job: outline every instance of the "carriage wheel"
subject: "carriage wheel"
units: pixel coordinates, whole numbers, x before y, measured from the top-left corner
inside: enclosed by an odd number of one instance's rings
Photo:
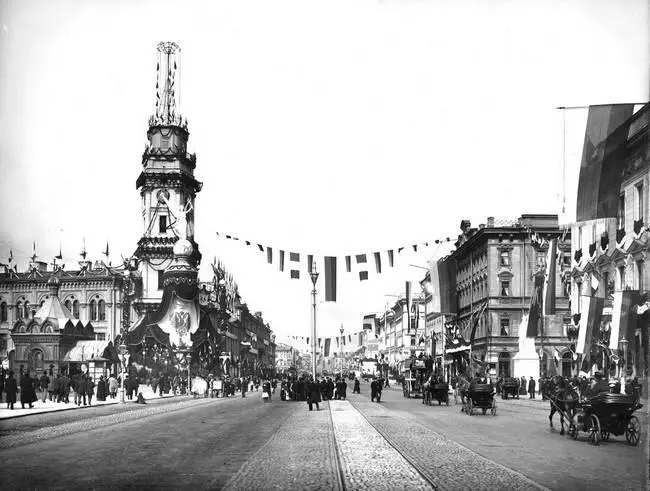
[[[601,437],[602,441],[608,441],[610,436],[610,432],[606,430],[602,430],[601,433]]]
[[[626,438],[629,444],[636,446],[639,442],[640,438],[640,433],[641,429],[640,424],[636,416],[632,416],[628,422],[625,431]]]
[[[600,423],[598,418],[595,414],[591,414],[589,422],[589,440],[595,445],[599,445],[601,436],[601,428]]]

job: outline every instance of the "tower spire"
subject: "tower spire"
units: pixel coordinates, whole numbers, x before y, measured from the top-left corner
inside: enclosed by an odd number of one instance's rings
[[[180,101],[180,92],[179,88],[180,76],[180,48],[178,44],[173,42],[160,42],[157,46],[158,56],[157,54],[156,81],[156,99],[154,113],[150,119],[150,126],[170,125],[183,126],[187,126],[187,120],[184,121],[179,111]]]

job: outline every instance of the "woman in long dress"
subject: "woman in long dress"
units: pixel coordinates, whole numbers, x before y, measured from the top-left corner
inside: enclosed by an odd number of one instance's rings
[[[107,387],[106,382],[104,379],[104,375],[100,376],[99,380],[97,384],[97,391],[96,396],[98,401],[105,401],[107,396]]]

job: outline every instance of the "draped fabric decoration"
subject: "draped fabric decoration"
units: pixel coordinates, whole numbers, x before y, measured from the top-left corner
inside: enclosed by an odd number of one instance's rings
[[[326,338],[325,341],[324,352],[324,356],[327,357],[329,356],[331,344],[331,338]]]
[[[546,316],[554,315],[556,306],[555,304],[556,296],[555,292],[556,286],[556,262],[558,243],[557,239],[551,239],[547,254],[545,280],[543,290],[543,315]]]
[[[267,247],[267,262],[270,264],[272,264],[273,261],[272,260],[273,256],[272,249],[271,247]]]
[[[533,338],[538,335],[538,322],[541,317],[542,311],[544,276],[540,275],[536,275],[534,281],[534,288],[531,297],[527,327],[526,337]]]
[[[327,256],[325,258],[325,300],[336,302],[337,263],[337,257]]]

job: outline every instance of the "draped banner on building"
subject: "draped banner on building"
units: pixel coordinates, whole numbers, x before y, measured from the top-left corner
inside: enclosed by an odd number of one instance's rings
[[[591,350],[591,346],[594,329],[599,328],[603,311],[604,299],[591,296],[580,296],[580,303],[581,315],[578,336],[578,340],[576,344],[576,352],[585,355],[587,359]]]
[[[456,265],[454,261],[441,259],[441,260],[430,262],[431,301],[433,313],[448,314],[453,314],[457,313],[456,280]]]
[[[543,292],[544,282],[545,278],[541,275],[536,275],[534,281],[534,288],[531,297],[531,302],[529,312],[526,337],[530,338],[538,336],[538,330],[539,320],[542,314]]]
[[[626,290],[624,291],[616,291],[614,294],[612,313],[611,330],[609,342],[609,348],[615,350],[619,350],[619,341],[624,337],[629,341],[633,338],[635,334],[637,314],[633,310],[633,306],[638,304],[641,298],[640,291]]]
[[[410,333],[411,331],[411,321],[410,317],[411,305],[411,282],[407,280],[405,287],[406,295],[406,300],[407,322],[407,332]]]
[[[543,290],[543,316],[550,316],[555,314],[556,304],[556,262],[557,256],[558,240],[555,238],[550,241],[547,255],[545,280]]]

